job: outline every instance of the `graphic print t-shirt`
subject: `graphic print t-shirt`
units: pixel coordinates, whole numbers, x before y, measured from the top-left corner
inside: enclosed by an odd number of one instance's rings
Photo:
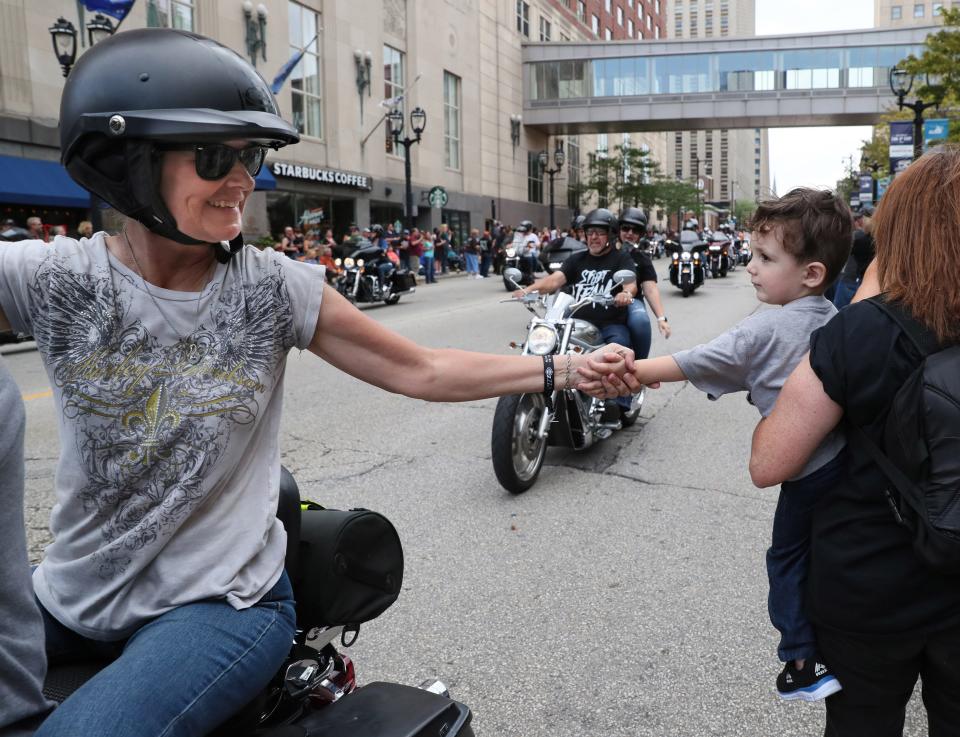
[[[610,296],[620,291],[619,287],[613,289],[613,274],[620,270],[636,271],[633,259],[624,252],[614,248],[602,256],[596,257],[585,251],[573,254],[564,261],[561,270],[566,278],[566,289],[577,302],[592,295]],[[626,323],[627,307],[587,305],[576,312],[576,317],[601,326],[616,323]]]
[[[51,244],[29,240],[0,247],[0,305],[14,329],[34,335],[53,389],[62,447],[55,482],[57,501],[50,520],[54,538],[34,576],[35,593],[54,618],[87,637],[104,640],[121,639],[152,618],[179,605],[203,599],[224,598],[238,610],[256,603],[283,573],[286,535],[276,516],[280,462],[277,442],[286,355],[291,348],[306,349],[313,337],[320,307],[325,270],[247,246],[227,265],[218,264],[206,287],[199,294],[172,291],[148,285],[108,253],[102,232],[80,242],[60,236]]]

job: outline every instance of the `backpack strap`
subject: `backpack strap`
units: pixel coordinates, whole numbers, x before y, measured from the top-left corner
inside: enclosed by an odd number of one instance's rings
[[[883,295],[878,295],[865,300],[891,318],[902,330],[918,350],[922,358],[939,351],[941,347],[934,333],[920,323],[899,303],[886,300]]]
[[[898,524],[912,531],[912,527],[907,522],[901,514],[899,501],[906,503],[915,497],[911,490],[915,485],[906,476],[884,453],[862,428],[849,420],[845,423],[848,431],[847,436],[855,440],[858,445],[867,451],[872,459],[899,493],[899,500],[891,493],[890,488],[884,488],[883,493],[891,509]]]

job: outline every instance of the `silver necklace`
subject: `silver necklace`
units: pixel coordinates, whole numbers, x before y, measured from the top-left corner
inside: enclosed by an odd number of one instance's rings
[[[138,261],[125,227],[121,232],[135,265],[143,287],[153,302],[158,312],[176,336],[182,340],[186,339],[174,325],[160,306],[158,301],[150,289],[143,275],[143,270]],[[217,263],[215,258],[205,274],[203,284],[197,295],[195,313],[194,327],[189,335],[194,335],[199,327],[200,304],[202,295],[210,281],[210,273],[213,267]]]

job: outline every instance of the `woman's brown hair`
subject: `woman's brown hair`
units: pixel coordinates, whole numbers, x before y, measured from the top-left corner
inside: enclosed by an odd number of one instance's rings
[[[923,156],[898,175],[883,196],[872,223],[879,282],[888,299],[901,302],[916,319],[933,331],[941,342],[960,341],[960,281],[957,277],[957,269],[960,264],[960,146],[941,146]]]

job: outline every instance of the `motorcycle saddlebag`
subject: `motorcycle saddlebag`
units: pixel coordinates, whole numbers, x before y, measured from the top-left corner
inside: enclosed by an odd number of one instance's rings
[[[394,271],[392,279],[393,281],[393,292],[399,292],[408,291],[414,289],[416,283],[414,274],[409,271]]]
[[[395,683],[375,682],[358,689],[319,711],[310,713],[286,728],[285,737],[329,737],[333,735],[353,735],[360,737],[462,737],[471,733],[468,726],[472,717],[468,707],[449,698],[416,688]]]
[[[400,593],[403,576],[403,553],[400,539],[392,523],[379,513],[363,509],[343,510],[325,509],[313,503],[306,503],[302,511],[299,556],[299,574],[295,587],[298,620],[304,627],[323,626],[357,626],[378,616],[396,601]]]

